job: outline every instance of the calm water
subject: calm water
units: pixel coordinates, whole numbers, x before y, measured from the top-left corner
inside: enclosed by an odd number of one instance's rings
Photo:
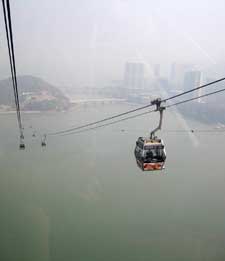
[[[153,173],[144,173],[137,168],[133,154],[134,147],[137,137],[148,134],[148,130],[156,126],[157,118],[154,114],[95,131],[72,136],[52,137],[48,139],[46,148],[40,148],[40,137],[32,138],[31,125],[40,132],[68,127],[99,119],[134,107],[130,105],[99,105],[95,107],[81,108],[69,113],[57,113],[24,115],[26,142],[26,151],[18,151],[15,115],[0,115],[1,124],[0,135],[0,199],[1,203],[0,222],[0,260],[42,261],[49,260],[83,261],[104,260],[180,260],[225,260],[225,170],[224,166],[225,142],[225,134],[216,135],[160,132],[167,146],[167,158],[166,171]],[[167,111],[163,126],[165,130],[184,129],[186,124],[174,111]],[[188,121],[189,128],[209,128],[196,123]]]

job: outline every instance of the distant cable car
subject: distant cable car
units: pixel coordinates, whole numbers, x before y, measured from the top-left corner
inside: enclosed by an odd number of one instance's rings
[[[166,158],[166,153],[164,144],[162,139],[160,139],[155,136],[155,132],[161,129],[162,124],[163,112],[165,109],[165,107],[161,106],[161,99],[157,99],[153,101],[150,103],[156,105],[156,111],[160,111],[160,118],[158,127],[151,132],[150,137],[151,138],[147,138],[139,137],[136,143],[135,151],[134,152],[137,164],[143,171],[149,171],[160,170],[164,169],[164,166]]]
[[[19,148],[20,150],[24,150],[25,149],[24,136],[25,135],[21,134],[20,139],[20,143]]]
[[[22,141],[19,146],[20,151],[21,150],[24,150],[25,149],[25,145]]]
[[[46,136],[47,138],[46,133],[43,137],[43,138],[41,142],[41,146],[44,147],[46,146]]]
[[[46,146],[46,142],[44,141],[42,141],[41,146],[44,147]]]

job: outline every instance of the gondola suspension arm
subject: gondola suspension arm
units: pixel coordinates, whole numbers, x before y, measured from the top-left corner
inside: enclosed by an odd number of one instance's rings
[[[151,131],[150,135],[150,139],[154,139],[157,138],[155,134],[158,130],[161,130],[163,117],[163,112],[166,108],[165,106],[161,106],[161,98],[158,98],[152,101],[151,102],[152,105],[156,105],[156,110],[154,111],[159,111],[160,115],[159,124],[153,131]]]

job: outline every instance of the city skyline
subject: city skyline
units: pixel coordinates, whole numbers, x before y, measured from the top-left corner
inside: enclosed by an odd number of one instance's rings
[[[219,77],[222,73],[221,64],[225,62],[221,54],[225,52],[225,40],[218,30],[225,25],[224,18],[225,2],[217,0],[212,2],[208,0],[181,2],[177,0],[156,2],[143,0],[141,4],[136,0],[127,1],[123,0],[94,2],[89,0],[80,2],[69,0],[65,4],[58,0],[52,1],[21,0],[12,2],[11,6],[15,48],[18,75],[34,75],[39,76],[58,86],[83,86],[87,84],[102,85],[115,79],[122,79],[124,63],[131,60],[140,60],[152,67],[153,64],[160,64],[161,75],[167,77],[170,71],[170,67],[173,62],[195,64],[202,70]],[[2,37],[2,43],[0,51],[1,63],[0,61],[1,80],[9,75],[9,63],[7,55],[7,46],[5,37]],[[4,33],[4,26],[1,22],[0,29]],[[3,22],[3,15],[1,10],[0,19]]]

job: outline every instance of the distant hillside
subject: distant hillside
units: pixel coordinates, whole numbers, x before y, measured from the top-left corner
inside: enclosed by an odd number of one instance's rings
[[[63,94],[60,90],[40,78],[31,76],[18,76],[17,79],[18,83],[18,87],[19,97],[21,104],[21,108],[25,110],[42,110],[65,109],[69,106],[69,102],[67,98]],[[15,107],[14,102],[14,97],[11,78],[6,78],[8,79],[0,80],[0,105],[4,105],[9,106],[13,108]]]

